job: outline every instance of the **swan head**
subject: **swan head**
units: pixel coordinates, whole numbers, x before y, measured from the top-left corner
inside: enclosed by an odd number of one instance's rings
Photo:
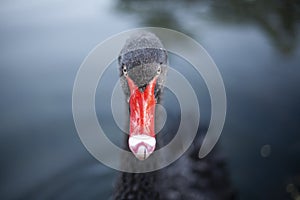
[[[141,32],[134,35],[127,40],[118,58],[120,70],[120,82],[126,97],[130,112],[129,127],[129,133],[128,146],[132,153],[140,160],[146,160],[154,151],[156,146],[155,127],[155,105],[159,102],[165,78],[167,66],[167,52],[158,38],[154,34],[147,32]]]

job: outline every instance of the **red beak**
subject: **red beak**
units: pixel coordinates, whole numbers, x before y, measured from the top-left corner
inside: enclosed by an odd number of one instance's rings
[[[128,141],[130,149],[137,158],[141,160],[144,160],[150,156],[150,155],[155,149],[156,142],[154,129],[155,113],[155,108],[156,102],[154,92],[155,87],[156,83],[156,77],[151,81],[147,85],[144,91],[140,91],[133,81],[127,76],[127,81],[129,86],[130,92],[129,107],[130,105],[130,120],[129,141]]]

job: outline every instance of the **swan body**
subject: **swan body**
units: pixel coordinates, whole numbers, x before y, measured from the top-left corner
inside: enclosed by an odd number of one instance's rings
[[[159,39],[153,33],[147,32],[141,32],[134,35],[127,40],[118,58],[119,64],[121,84],[126,97],[130,112],[130,117],[129,121],[130,135],[125,137],[125,148],[132,151],[139,160],[147,159],[155,149],[164,145],[164,140],[159,134],[156,136],[153,129],[154,121],[148,118],[155,118],[155,112],[153,108],[160,101],[168,65],[167,52]],[[199,129],[195,142],[183,156],[169,166],[157,171],[145,173],[130,173],[120,172],[115,186],[114,195],[114,199],[119,200],[158,200],[160,199],[165,200],[169,199],[176,200],[182,199],[193,200],[224,200],[235,199],[235,193],[230,184],[225,162],[216,148],[208,156],[203,159],[199,159],[198,152],[203,136],[205,129]],[[152,107],[152,110],[149,108],[150,102]],[[143,121],[137,121],[144,117]],[[128,164],[124,158],[124,164]],[[173,127],[167,127],[169,130]],[[147,119],[149,123],[146,123]]]

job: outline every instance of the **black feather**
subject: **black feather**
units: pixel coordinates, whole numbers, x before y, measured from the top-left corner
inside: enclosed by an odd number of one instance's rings
[[[119,200],[125,200],[129,199],[140,200],[156,200],[160,199],[165,200],[169,199],[176,200],[199,200],[203,199],[212,200],[229,200],[236,199],[236,194],[231,186],[224,158],[220,157],[220,154],[216,148],[205,159],[198,159],[198,152],[205,130],[200,129],[197,134],[197,137],[194,143],[184,155],[178,160],[166,168],[154,172],[146,173],[120,173],[115,186],[114,199]],[[154,34],[146,32],[142,32],[131,37],[126,43],[119,56],[119,60],[121,79],[121,83],[126,96],[130,96],[127,83],[122,73],[122,67],[126,66],[128,75],[142,91],[151,79],[156,75],[158,67],[161,67],[161,73],[158,79],[155,89],[155,96],[158,102],[160,101],[163,85],[165,79],[167,66],[167,52],[163,47],[161,42]],[[157,149],[165,144],[162,138],[158,134],[157,139]],[[128,136],[124,140],[127,151],[128,149],[127,142]],[[124,164],[126,164],[126,159],[123,160]],[[168,127],[169,131],[173,127]]]

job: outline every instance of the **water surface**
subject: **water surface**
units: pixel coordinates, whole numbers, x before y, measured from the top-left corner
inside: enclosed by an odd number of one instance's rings
[[[299,36],[300,22],[299,5],[290,1],[231,1],[227,3],[220,1],[136,1],[47,1],[13,1],[0,2],[0,90],[1,94],[0,107],[0,199],[81,199],[85,197],[89,199],[107,199],[111,193],[116,172],[99,163],[87,151],[81,143],[75,129],[72,117],[71,104],[72,89],[77,70],[85,57],[92,48],[111,35],[127,29],[142,26],[161,26],[181,31],[194,38],[204,46],[216,63],[223,77],[228,99],[228,109],[226,123],[219,144],[227,159],[233,185],[239,192],[240,199],[292,199],[286,188],[290,183],[300,188],[300,135],[300,103],[300,53]],[[200,76],[192,76],[192,71],[183,71],[198,92],[198,97],[203,99],[202,119],[207,123],[209,118],[209,99]],[[172,56],[170,62],[176,69],[186,64],[185,62]],[[117,75],[112,71],[110,75],[117,79]]]

